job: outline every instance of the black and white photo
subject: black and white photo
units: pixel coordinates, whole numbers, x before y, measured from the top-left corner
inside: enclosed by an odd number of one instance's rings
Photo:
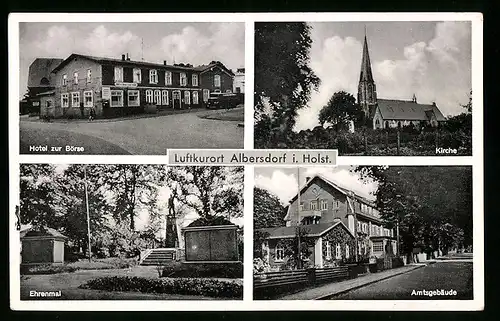
[[[20,164],[20,203],[18,207],[18,230],[20,241],[20,300],[191,300],[226,299],[241,300],[243,293],[243,195],[243,173],[240,167],[168,167],[160,165],[117,164],[103,165]]]
[[[255,148],[279,148],[338,149],[340,155],[472,155],[472,96],[471,23],[467,21],[383,22],[255,22]]]
[[[340,166],[335,168],[329,167],[310,167],[290,168],[266,167],[255,169],[254,210],[254,299],[306,300],[473,300],[472,170],[471,166]]]
[[[20,23],[20,93],[20,154],[135,154],[144,155],[165,154],[167,148],[243,148],[244,56],[244,24],[224,22],[204,23],[47,23]]]

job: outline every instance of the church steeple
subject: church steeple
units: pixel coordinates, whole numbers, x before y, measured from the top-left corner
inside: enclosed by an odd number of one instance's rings
[[[373,106],[377,103],[376,86],[374,81],[371,68],[371,64],[369,55],[367,39],[366,34],[366,27],[365,29],[365,33],[361,66],[360,77],[358,88],[358,102],[362,107],[366,117],[369,117],[371,106]]]

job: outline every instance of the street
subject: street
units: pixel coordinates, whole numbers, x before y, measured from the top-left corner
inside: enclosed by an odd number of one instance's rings
[[[473,266],[472,261],[468,262],[462,262],[445,261],[427,265],[422,268],[365,286],[331,298],[335,300],[372,300],[376,299],[385,300],[424,300],[428,299],[433,300],[473,300],[473,295],[472,276]],[[438,290],[442,290],[447,291],[452,290],[456,290],[456,295],[441,296],[437,295],[431,296],[417,292],[423,290],[429,291]]]
[[[20,121],[20,154],[108,154],[165,155],[167,148],[243,148],[243,128],[237,126],[238,121],[232,121],[208,119],[199,117],[201,115],[206,115],[206,111],[188,113],[145,118],[127,119],[119,119],[107,121],[84,122],[86,121],[64,122],[55,121],[50,123],[44,122]],[[66,146],[83,147],[85,151],[66,151]],[[48,146],[48,151],[29,151],[37,146]],[[62,147],[61,151],[55,151],[50,147]]]

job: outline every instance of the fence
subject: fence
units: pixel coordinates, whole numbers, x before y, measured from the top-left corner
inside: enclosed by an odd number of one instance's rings
[[[256,299],[269,298],[273,297],[281,293],[294,291],[305,287],[327,282],[340,280],[350,278],[349,266],[342,266],[340,267],[294,270],[288,271],[269,272],[254,275],[254,296]]]

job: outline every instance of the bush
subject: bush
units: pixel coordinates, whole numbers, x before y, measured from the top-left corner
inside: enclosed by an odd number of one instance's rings
[[[260,258],[255,258],[253,261],[253,274],[258,274],[268,272],[270,271],[270,264],[264,261]]]
[[[209,277],[220,278],[243,278],[243,265],[241,262],[235,263],[182,263],[176,262],[172,264],[164,267],[162,275],[163,277],[178,278],[205,278]]]
[[[101,277],[91,280],[86,283],[81,285],[80,288],[85,289],[111,291],[155,293],[194,295],[200,295],[214,297],[242,298],[243,294],[243,285],[232,281],[226,281],[210,279],[183,278],[177,279],[155,279],[139,277],[115,276],[111,277]]]
[[[41,264],[37,265],[20,265],[20,275],[37,275],[52,274],[65,273],[69,273],[73,272],[77,270],[77,268],[63,264]]]

